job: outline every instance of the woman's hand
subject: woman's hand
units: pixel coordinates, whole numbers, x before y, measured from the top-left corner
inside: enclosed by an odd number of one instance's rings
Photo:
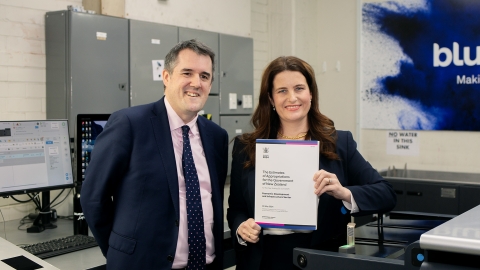
[[[261,231],[261,227],[259,225],[255,223],[254,219],[250,218],[249,219],[241,223],[239,227],[237,232],[240,237],[245,241],[251,243],[257,243],[259,240],[259,235]]]
[[[338,179],[335,174],[326,171],[322,169],[316,172],[313,177],[314,185],[314,193],[319,196],[326,193],[338,199],[351,203],[351,194],[350,190],[342,186],[342,185]]]

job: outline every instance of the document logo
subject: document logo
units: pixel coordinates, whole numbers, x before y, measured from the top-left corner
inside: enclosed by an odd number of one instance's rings
[[[263,154],[264,152],[263,157],[264,158],[269,158],[269,155],[267,155],[269,152],[269,148],[268,147],[264,147],[263,150]]]

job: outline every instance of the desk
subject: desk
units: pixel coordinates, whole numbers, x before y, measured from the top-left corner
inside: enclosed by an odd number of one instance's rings
[[[59,269],[35,256],[22,249],[14,244],[0,237],[0,269],[17,269],[20,267],[28,268],[26,267],[36,267],[40,266],[46,270],[59,270]]]
[[[18,230],[19,220],[9,221],[6,222],[6,235],[8,241],[16,245],[32,244],[46,241],[54,239],[73,235],[73,220],[68,220],[58,219],[56,223],[55,223],[58,227],[54,229],[47,229],[39,233],[27,233],[26,230]],[[60,269],[79,270],[83,270],[107,264],[106,260],[98,246],[95,247],[73,252],[45,259],[45,261]],[[224,254],[224,267],[227,268],[233,266],[235,262],[235,257],[233,247],[231,247],[230,230],[226,221],[224,224],[224,243],[225,247]],[[0,237],[4,238],[5,236],[3,232],[3,224],[0,225]],[[24,225],[25,228],[29,225]]]
[[[54,229],[47,229],[39,233],[27,233],[26,231],[16,229],[20,225],[19,220],[7,221],[6,224],[6,237],[8,241],[16,245],[32,244],[36,243],[73,235],[73,220],[68,220],[58,219],[56,223],[55,223],[58,227]],[[106,264],[106,261],[99,247],[94,247],[74,252],[45,259],[46,262],[60,269],[79,270],[83,270]],[[3,239],[5,237],[5,233],[3,233],[3,224],[0,225],[0,235]],[[25,228],[29,225],[24,225]]]

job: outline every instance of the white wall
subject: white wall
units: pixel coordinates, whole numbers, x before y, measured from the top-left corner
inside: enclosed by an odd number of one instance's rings
[[[45,54],[44,15],[46,11],[66,9],[67,5],[78,5],[82,0],[44,0],[40,1],[32,0],[1,0],[0,5],[0,119],[5,120],[40,119],[45,119]]]
[[[386,155],[386,130],[370,130],[364,129],[362,132],[362,154],[378,169],[386,169],[393,166],[402,169],[407,163],[407,169],[425,170],[432,171],[465,172],[472,173],[480,173],[480,132],[433,131],[422,131],[418,132],[419,136],[420,154],[417,156],[404,156]]]
[[[125,0],[125,12],[126,18],[155,22],[190,28],[199,29],[246,37],[250,37],[251,29],[250,24],[251,8],[251,4],[250,0],[204,0],[200,1],[190,0],[185,0],[181,1],[175,0]]]
[[[251,37],[253,38],[254,46],[254,108],[258,103],[258,98],[262,72],[271,59],[270,54],[270,35],[269,8],[269,0],[251,0]]]
[[[267,41],[263,41],[269,48],[260,60],[255,53],[255,74],[259,80],[255,82],[255,88],[257,92],[260,84],[261,72],[270,61],[280,56],[287,55],[297,56],[312,65],[315,70],[319,91],[319,104],[321,112],[333,119],[338,129],[349,130],[356,134],[356,57],[356,6],[354,1],[304,0],[272,0],[266,2],[267,20]],[[253,36],[255,44],[259,43],[256,36]],[[340,67],[337,71],[337,61]],[[255,92],[256,99],[259,93]],[[256,26],[252,24],[252,30]],[[323,68],[325,62],[326,70]]]
[[[357,48],[356,44],[357,36],[357,18],[356,1],[346,0],[333,1],[325,0],[320,0],[317,9],[318,27],[319,31],[316,33],[318,41],[317,49],[319,54],[319,62],[315,68],[319,77],[318,81],[320,94],[320,108],[322,112],[333,120],[337,129],[351,131],[356,139],[358,137],[357,126],[357,98],[356,94],[357,76]],[[325,62],[327,69],[324,73],[323,66]]]

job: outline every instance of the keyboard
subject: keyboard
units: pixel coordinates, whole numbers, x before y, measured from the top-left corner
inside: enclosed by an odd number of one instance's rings
[[[44,259],[68,253],[97,246],[98,245],[94,237],[90,236],[82,235],[75,235],[51,240],[34,244],[28,245],[21,247],[26,251],[42,259]]]

